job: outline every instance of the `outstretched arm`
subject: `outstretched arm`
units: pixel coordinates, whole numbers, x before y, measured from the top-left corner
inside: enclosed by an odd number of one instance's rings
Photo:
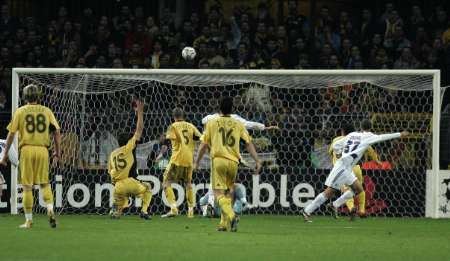
[[[405,131],[404,131],[400,133],[395,133],[376,135],[372,136],[367,142],[368,143],[371,145],[377,143],[393,139],[398,138],[405,137],[409,135],[409,132]]]
[[[266,126],[264,124],[252,121],[249,121],[236,114],[233,114],[232,117],[240,122],[244,125],[246,129],[259,130],[265,130],[266,128]]]

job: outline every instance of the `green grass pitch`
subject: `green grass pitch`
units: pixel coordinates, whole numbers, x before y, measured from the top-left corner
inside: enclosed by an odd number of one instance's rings
[[[338,220],[327,217],[315,217],[313,223],[304,223],[299,216],[242,216],[238,233],[215,232],[217,219],[200,218],[188,219],[184,216],[168,219],[154,218],[150,221],[141,220],[136,216],[129,216],[116,220],[110,220],[107,216],[85,215],[64,215],[58,217],[59,226],[56,230],[49,227],[45,216],[35,216],[33,229],[21,231],[17,226],[23,222],[23,216],[0,215],[0,260],[133,260],[275,260],[279,261],[288,260],[450,260],[450,220],[435,220],[419,218],[370,218],[350,223],[345,217]]]

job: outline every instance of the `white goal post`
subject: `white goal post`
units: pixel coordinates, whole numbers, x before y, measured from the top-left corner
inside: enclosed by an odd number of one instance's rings
[[[124,83],[144,80],[157,82],[169,86],[187,86],[198,86],[208,88],[218,85],[223,86],[245,85],[250,83],[282,89],[289,88],[320,88],[325,89],[348,84],[369,83],[374,86],[379,86],[383,88],[399,90],[412,90],[419,91],[423,89],[432,92],[432,118],[431,123],[432,145],[430,176],[427,180],[426,210],[425,216],[434,218],[443,217],[439,212],[439,188],[441,180],[439,174],[440,119],[442,98],[442,92],[440,84],[440,70],[434,70],[227,70],[175,69],[85,69],[53,68],[13,68],[12,73],[12,114],[21,104],[20,95],[24,82],[34,82],[40,79],[45,79],[46,75],[66,81],[69,76],[77,75],[77,83],[67,92],[91,93],[109,93],[121,88],[133,88]],[[17,214],[19,208],[18,169],[11,167],[11,181],[10,185],[11,193],[10,205],[12,214]],[[95,85],[91,91],[86,83],[94,79],[109,79],[110,85]],[[47,81],[42,80],[40,84],[52,84]],[[36,80],[32,76],[36,74]],[[204,111],[205,114],[210,112]]]

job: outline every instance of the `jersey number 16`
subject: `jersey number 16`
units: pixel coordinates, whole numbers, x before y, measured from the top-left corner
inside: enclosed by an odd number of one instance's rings
[[[219,127],[219,132],[221,133],[222,137],[222,142],[223,146],[227,146],[232,147],[235,145],[235,139],[232,135],[233,131],[233,129],[229,129],[228,132],[225,128],[221,127],[220,129]]]

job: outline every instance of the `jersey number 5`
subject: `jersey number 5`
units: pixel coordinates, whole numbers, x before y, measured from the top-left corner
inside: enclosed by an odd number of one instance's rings
[[[26,127],[26,131],[29,133],[34,133],[36,130],[38,133],[42,133],[45,132],[47,127],[46,123],[46,119],[44,115],[42,114],[37,114],[36,117],[34,115],[30,114],[29,114],[25,116]]]
[[[219,127],[219,132],[220,132],[222,136],[222,140],[223,146],[227,146],[232,147],[235,145],[235,139],[232,135],[233,131],[233,129],[226,131],[225,128],[221,127],[220,129]]]
[[[121,170],[125,168],[126,168],[127,164],[126,160],[123,158],[124,154],[122,153],[119,154],[112,158],[114,159],[113,160],[114,166],[116,170]]]
[[[189,144],[189,140],[190,142],[188,132],[190,132],[186,129],[183,129],[185,130],[182,130],[182,134],[184,139],[184,141],[186,145]]]

